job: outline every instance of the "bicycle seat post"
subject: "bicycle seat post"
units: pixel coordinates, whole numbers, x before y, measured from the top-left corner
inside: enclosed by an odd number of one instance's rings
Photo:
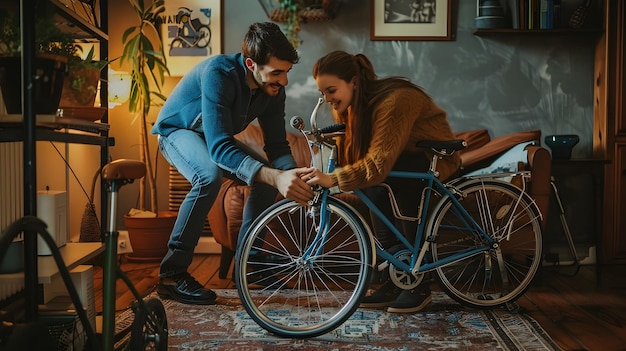
[[[144,163],[136,160],[120,159],[111,162],[105,165],[102,170],[102,180],[106,182],[110,195],[107,230],[104,234],[105,253],[103,267],[103,316],[102,331],[103,351],[110,351],[114,349],[115,324],[115,302],[116,282],[118,269],[116,261],[118,232],[116,228],[117,194],[123,185],[131,183],[136,179],[142,178],[146,173],[146,168]]]

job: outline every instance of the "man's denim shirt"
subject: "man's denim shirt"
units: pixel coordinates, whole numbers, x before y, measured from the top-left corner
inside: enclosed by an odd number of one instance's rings
[[[178,129],[194,130],[204,135],[210,157],[223,169],[234,174],[248,185],[252,185],[255,174],[264,165],[238,148],[234,136],[246,128],[251,121],[257,119],[263,131],[265,145],[264,148],[271,165],[275,168],[284,170],[296,167],[287,139],[284,119],[285,95],[284,87],[276,97],[268,96],[258,88],[254,96],[246,83],[246,71],[243,54],[239,53],[231,55],[217,55],[203,61],[191,69],[180,81],[169,96],[161,110],[155,124],[152,129],[152,134],[166,135]]]

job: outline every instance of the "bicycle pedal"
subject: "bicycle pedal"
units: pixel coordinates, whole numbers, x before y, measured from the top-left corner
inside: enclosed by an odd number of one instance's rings
[[[385,261],[383,262],[377,266],[378,271],[382,271],[388,268],[389,266],[389,262],[387,261]]]

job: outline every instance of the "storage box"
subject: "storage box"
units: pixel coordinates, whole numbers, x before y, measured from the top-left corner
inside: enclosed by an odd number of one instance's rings
[[[50,234],[58,247],[62,247],[66,245],[67,241],[67,195],[65,191],[55,191],[50,190],[46,191],[38,191],[37,196],[37,217],[47,224],[47,230]],[[44,240],[38,235],[38,255],[51,255],[50,249]]]

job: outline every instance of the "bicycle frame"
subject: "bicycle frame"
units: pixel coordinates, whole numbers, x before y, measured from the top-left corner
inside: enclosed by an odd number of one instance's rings
[[[417,145],[435,151],[428,172],[391,172],[388,176],[424,180],[426,186],[420,193],[415,218],[402,214],[391,191],[389,194],[394,216],[399,219],[418,222],[415,241],[411,243],[396,226],[393,218],[386,219],[381,210],[359,190],[353,191],[362,203],[391,230],[401,243],[388,250],[378,243],[364,216],[342,199],[334,196],[341,189],[313,186],[314,198],[305,206],[293,200],[284,199],[267,208],[252,224],[238,248],[234,275],[238,292],[244,307],[253,320],[270,332],[287,337],[306,338],[320,335],[335,329],[355,312],[372,281],[370,276],[378,255],[385,260],[376,267],[380,271],[388,269],[388,281],[405,291],[422,285],[425,272],[432,271],[443,292],[464,305],[480,308],[506,306],[511,312],[516,309],[514,302],[528,288],[539,266],[541,257],[541,215],[531,197],[511,181],[495,180],[504,174],[464,177],[444,183],[437,178],[437,160],[465,147],[462,140],[424,141]],[[334,137],[343,134],[344,125],[337,124],[318,129],[316,123],[317,110],[324,101],[320,99],[311,116],[311,131],[305,131],[302,117],[292,117],[291,124],[305,136],[312,156],[311,165],[326,173],[334,171],[337,148]],[[431,204],[435,195],[441,199]]]
[[[465,184],[465,181],[484,178],[493,179],[494,175],[485,175],[457,178],[445,184],[438,179],[435,172],[437,159],[443,156],[435,150],[429,171],[421,172],[391,171],[388,176],[392,177],[421,180],[426,181],[426,186],[422,192],[417,217],[406,217],[401,214],[389,187],[390,199],[396,218],[419,221],[414,243],[410,243],[403,234],[361,190],[357,189],[353,191],[375,216],[389,229],[411,254],[411,262],[407,264],[382,247],[376,239],[372,238],[375,243],[376,253],[388,263],[393,265],[400,270],[413,275],[417,275],[492,249],[497,243],[467,211],[459,201],[458,196],[462,196],[454,184]],[[459,228],[477,236],[484,245],[462,251],[435,262],[426,262],[426,254],[430,247],[431,239],[422,240],[425,234],[430,203],[433,193],[444,199],[449,197],[454,209],[464,221],[464,228]],[[292,121],[292,125],[300,130],[307,139],[312,158],[312,166],[329,173],[335,169],[337,148],[332,137],[344,134],[340,132],[322,133],[317,127],[316,119],[319,106],[323,103],[324,99],[320,98],[311,115],[311,132],[304,132],[302,124],[298,125]],[[319,206],[319,212],[320,224],[314,240],[315,245],[310,246],[304,256],[308,258],[318,252],[324,244],[325,233],[328,229],[330,212],[328,214],[327,199],[334,191],[317,186],[315,199],[310,204],[315,207]],[[323,148],[330,148],[330,154],[325,171],[321,166],[321,157]],[[498,174],[499,177],[512,176],[528,177],[528,172]],[[318,154],[313,153],[314,147],[318,147]],[[372,262],[376,262],[375,255]]]

